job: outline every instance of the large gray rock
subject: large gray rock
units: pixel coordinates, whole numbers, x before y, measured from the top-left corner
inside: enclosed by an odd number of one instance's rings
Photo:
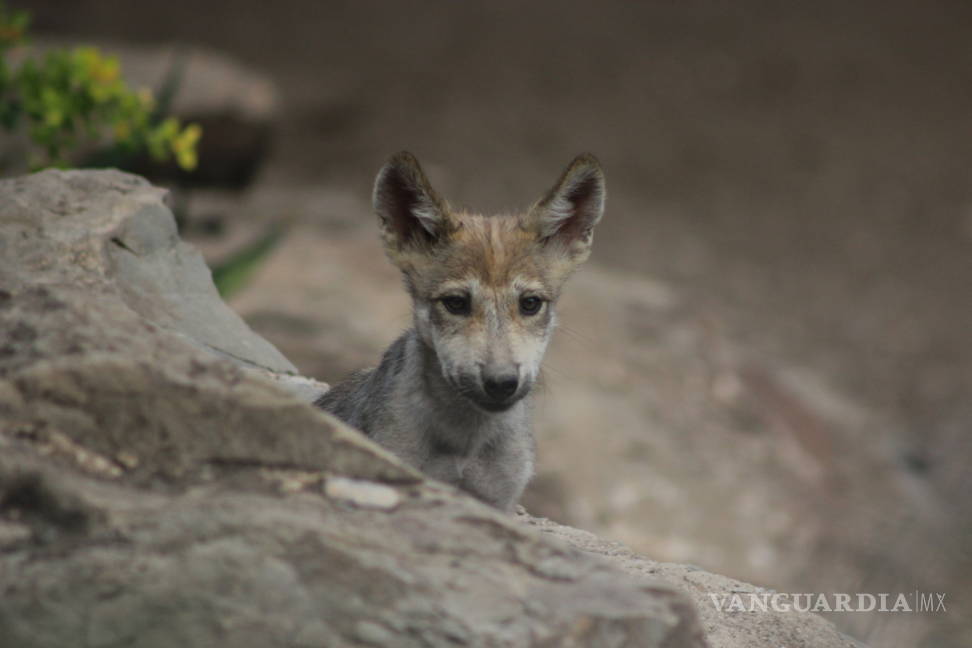
[[[298,391],[307,390],[307,380],[285,378],[297,370],[277,349],[255,333],[219,298],[208,268],[199,253],[179,239],[172,214],[163,203],[164,190],[153,187],[140,178],[111,171],[96,173],[50,171],[4,182],[0,191],[0,214],[6,232],[0,247],[5,259],[0,275],[7,290],[29,285],[43,285],[54,291],[86,292],[81,302],[96,317],[115,318],[113,311],[121,309],[127,316],[136,315],[200,348],[225,356],[246,367],[276,373],[284,384],[293,383]],[[321,385],[306,396],[309,401],[326,387]],[[103,297],[112,303],[92,308]],[[45,326],[57,325],[56,320],[46,320]]]
[[[705,646],[692,605],[674,587],[625,577],[609,563],[547,539],[510,519],[451,491],[380,484],[282,468],[241,466],[206,484],[173,492],[132,488],[122,476],[113,484],[59,469],[38,457],[27,441],[8,441],[0,462],[6,512],[16,511],[21,517],[8,528],[2,556],[0,635],[8,646],[130,645],[147,646],[400,646],[515,645]]]
[[[524,516],[525,522],[583,551],[610,558],[613,565],[619,567],[629,574],[661,580],[687,594],[696,605],[707,639],[712,646],[841,646],[863,648],[863,644],[836,631],[830,622],[817,615],[773,609],[770,605],[768,611],[754,611],[735,609],[727,603],[731,597],[738,597],[738,605],[749,606],[751,598],[770,602],[774,591],[708,572],[691,565],[657,562],[636,554],[622,544],[605,540],[585,531],[557,524],[546,519]],[[784,607],[788,600],[784,594],[775,601],[779,607]]]
[[[288,369],[287,361],[233,317],[215,296],[202,262],[176,238],[159,192],[136,178],[114,172],[50,172],[0,183],[0,596],[0,646],[30,647],[78,645],[201,646],[399,646],[492,645],[597,646],[849,646],[830,624],[810,614],[722,617],[706,607],[704,593],[743,586],[732,581],[680,566],[658,566],[592,536],[535,519],[505,516],[444,485],[432,484],[349,428],[274,384],[251,366]]]

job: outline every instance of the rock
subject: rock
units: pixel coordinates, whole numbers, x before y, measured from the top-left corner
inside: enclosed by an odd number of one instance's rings
[[[0,635],[9,646],[52,646],[136,642],[140,645],[341,645],[365,642],[394,645],[588,643],[602,639],[616,645],[704,645],[692,606],[673,588],[650,590],[600,560],[549,540],[456,491],[421,483],[419,475],[326,414],[284,392],[246,366],[289,366],[230,313],[215,295],[203,265],[176,237],[159,192],[137,178],[114,172],[49,172],[1,183],[0,340],[0,512],[2,526]]]
[[[743,612],[720,609],[714,600],[721,601],[734,595],[771,594],[773,590],[768,590],[699,569],[693,566],[652,561],[636,554],[622,544],[604,540],[588,532],[556,524],[549,520],[524,516],[524,522],[569,543],[571,547],[610,558],[613,564],[620,567],[627,573],[659,579],[689,595],[696,605],[707,638],[713,646],[736,646],[755,645],[778,646],[827,646],[852,648],[864,645],[838,632],[831,623],[816,615],[789,611]]]
[[[808,613],[720,619],[705,608],[701,592],[746,586],[681,566],[659,566],[592,536],[536,519],[503,515],[455,489],[428,481],[356,432],[269,381],[255,366],[288,367],[275,351],[224,310],[196,256],[174,237],[161,193],[137,178],[115,172],[49,172],[0,183],[0,511],[0,634],[4,644],[27,648],[70,645],[211,646],[339,645],[404,646],[767,646],[849,646],[830,624]]]
[[[347,502],[360,507],[388,510],[397,506],[402,499],[396,490],[387,486],[376,483],[339,477],[332,477],[327,479],[324,492],[330,498]]]
[[[355,441],[358,434],[340,425],[328,436],[319,431],[328,424],[266,378],[272,370],[290,371],[294,367],[263,339],[253,333],[218,297],[202,259],[175,236],[171,213],[161,204],[162,192],[136,177],[114,172],[46,172],[0,183],[0,258],[0,375],[6,379],[0,392],[4,431],[33,435],[53,456],[69,455],[107,475],[124,468],[135,481],[176,480],[205,474],[212,466],[251,462],[260,457],[268,465],[319,468],[333,463],[334,448]],[[362,467],[364,476],[415,480],[415,472],[394,462],[373,473],[362,465],[361,454],[376,448],[349,447],[347,468]],[[305,399],[318,393],[301,378]],[[148,432],[142,436],[131,434],[133,427]]]
[[[543,388],[533,396],[539,470],[523,501],[531,512],[623,542],[636,551],[672,563],[690,562],[741,579],[793,592],[953,592],[956,600],[968,600],[965,572],[950,568],[961,561],[961,518],[947,512],[929,484],[916,479],[897,461],[886,413],[866,407],[815,373],[756,353],[721,327],[717,318],[672,285],[599,265],[597,244],[591,260],[570,279],[560,304],[560,327],[546,356]],[[385,347],[409,324],[410,303],[395,268],[384,260],[366,193],[331,212],[341,190],[328,200],[322,190],[294,188],[286,201],[281,195],[254,196],[253,212],[240,212],[244,220],[255,218],[271,204],[284,205],[294,217],[291,233],[231,303],[259,332],[280,346],[305,374],[336,381],[351,371],[375,364]],[[936,616],[872,613],[832,615],[843,631],[916,643],[942,623]],[[942,547],[934,557],[918,547]]]
[[[197,346],[247,365],[277,372],[294,373],[296,368],[263,338],[254,334],[238,315],[221,301],[204,260],[195,250],[180,241],[171,212],[163,203],[164,191],[134,176],[113,172],[90,173],[49,171],[1,183],[0,219],[4,222],[4,284],[9,287],[30,284],[49,286],[54,289],[81,285],[112,293],[132,312]],[[44,236],[45,245],[38,245],[37,236]]]
[[[13,442],[0,459],[5,516],[15,512],[33,529],[30,538],[2,546],[0,633],[8,644],[22,647],[120,644],[151,646],[385,645],[390,646],[519,645],[704,646],[693,608],[678,590],[657,582],[651,587],[616,570],[607,562],[551,540],[455,492],[401,489],[402,504],[393,511],[353,506],[311,492],[275,493],[270,478],[262,483],[255,469],[247,489],[229,488],[221,481],[174,493],[131,488],[43,465],[21,442]]]
[[[329,389],[329,385],[320,381],[303,376],[257,368],[251,370],[257,373],[294,395],[300,400],[306,402],[315,402]]]

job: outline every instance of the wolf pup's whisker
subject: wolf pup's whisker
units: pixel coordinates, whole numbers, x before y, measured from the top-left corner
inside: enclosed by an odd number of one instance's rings
[[[358,372],[329,391],[316,404],[339,417],[430,476],[450,483],[501,509],[512,510],[534,471],[534,445],[526,399],[537,381],[543,355],[556,324],[555,307],[566,278],[590,253],[593,229],[603,214],[606,183],[596,158],[584,153],[573,160],[552,189],[528,210],[517,214],[486,216],[453,209],[434,191],[413,155],[403,151],[393,156],[376,177],[373,199],[387,256],[400,270],[413,303],[413,326],[391,345],[376,368]]]

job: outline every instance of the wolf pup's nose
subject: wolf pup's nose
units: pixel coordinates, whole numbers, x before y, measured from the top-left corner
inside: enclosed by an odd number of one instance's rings
[[[484,390],[489,397],[497,401],[504,401],[513,395],[516,391],[518,387],[518,377],[512,373],[507,375],[493,376],[484,376],[483,381],[483,386]]]

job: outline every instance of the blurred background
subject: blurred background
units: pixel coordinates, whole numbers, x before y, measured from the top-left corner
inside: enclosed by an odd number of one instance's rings
[[[7,3],[32,14],[34,42],[91,43],[118,54],[130,83],[155,87],[178,70],[174,112],[203,125],[199,169],[192,175],[145,167],[156,182],[170,186],[184,233],[231,285],[229,302],[307,374],[334,383],[350,370],[375,363],[384,347],[409,323],[409,304],[380,248],[369,204],[371,181],[387,155],[404,148],[418,155],[436,187],[454,203],[486,211],[523,208],[540,196],[574,155],[588,149],[602,160],[608,183],[608,206],[590,263],[568,285],[536,410],[540,466],[525,501],[529,511],[618,540],[656,560],[690,563],[783,592],[945,592],[948,613],[844,613],[828,615],[841,629],[875,646],[970,646],[972,638],[972,158],[972,4],[965,2],[446,2],[174,0],[164,3],[39,0]]]

